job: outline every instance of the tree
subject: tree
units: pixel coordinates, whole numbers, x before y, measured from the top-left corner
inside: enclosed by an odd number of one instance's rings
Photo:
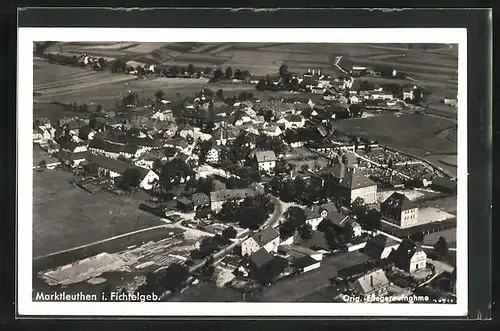
[[[216,93],[216,97],[218,100],[222,100],[224,98],[224,94],[222,89],[219,89]]]
[[[178,263],[172,263],[166,270],[162,279],[161,283],[165,289],[170,290],[177,290],[181,288],[189,276],[189,272],[188,268]]]
[[[79,129],[78,137],[83,140],[87,140],[90,132],[90,120],[89,122],[89,126],[84,126]]]
[[[340,244],[338,238],[338,234],[334,231],[332,227],[329,227],[324,231],[325,239],[331,250],[335,250],[340,248]]]
[[[301,166],[301,170],[304,172],[307,172],[309,170],[309,166],[308,164],[304,164]]]
[[[238,68],[234,71],[234,78],[239,80],[243,79],[243,75],[242,71]]]
[[[262,77],[260,80],[259,78],[258,84],[257,82],[256,89],[259,91],[263,91],[267,90],[267,86],[266,82]]]
[[[193,64],[189,64],[187,68],[187,71],[190,76],[193,76],[195,72],[195,69]]]
[[[175,65],[169,68],[171,69],[169,70],[172,76],[176,77],[179,76],[180,72],[180,68],[177,66]]]
[[[285,240],[295,234],[296,229],[292,223],[293,222],[287,221],[284,222],[280,224],[279,228],[280,236],[281,239]]]
[[[214,71],[213,75],[213,79],[216,81],[220,80],[224,75],[224,72],[220,69],[222,68],[218,68]]]
[[[373,90],[374,88],[374,84],[367,81],[362,81],[359,86],[359,90],[362,91]]]
[[[251,197],[246,197],[241,203],[238,209],[237,219],[239,220],[239,226],[242,228],[247,228],[251,230],[257,230],[264,222],[267,219],[274,208],[274,204],[267,195],[258,195]]]
[[[111,71],[115,73],[122,72],[126,70],[126,61],[122,60],[123,59],[119,59],[115,61],[114,61],[111,66]]]
[[[138,75],[143,76],[147,75],[146,74],[146,70],[142,66],[138,65],[135,69],[136,70]]]
[[[105,59],[101,57],[98,60],[98,65],[99,63],[100,67],[104,69],[104,67],[105,69],[107,64]]]
[[[449,248],[449,246],[445,238],[441,236],[440,236],[438,240],[434,245],[433,247],[435,252],[437,253],[440,258],[444,257],[448,252]]]
[[[284,215],[288,221],[289,220],[292,223],[295,229],[297,229],[304,225],[306,220],[306,216],[304,211],[301,207],[292,206],[287,209],[287,210]]]
[[[233,76],[233,71],[231,67],[227,67],[229,68],[226,68],[225,73],[225,75],[224,75],[226,79],[231,79]]]
[[[247,101],[249,99],[249,95],[247,91],[243,91],[238,95],[238,99],[241,103],[243,101]]]
[[[247,79],[250,78],[251,75],[249,71],[247,70],[243,70],[242,73],[242,77],[243,79]]]
[[[231,226],[223,230],[222,235],[224,237],[228,239],[232,239],[236,238],[237,232],[234,228],[234,227]]]
[[[134,188],[139,186],[141,180],[141,176],[140,171],[136,168],[130,168],[126,170],[125,170],[119,184],[120,189],[124,190],[128,190],[133,187],[135,187]]]
[[[217,219],[224,223],[233,223],[237,221],[238,210],[239,206],[238,205],[235,201],[231,200],[227,200],[222,204],[221,208],[217,214]]]
[[[425,236],[423,232],[421,231],[417,231],[419,232],[415,232],[410,235],[410,239],[415,242],[421,242],[423,241]]]
[[[207,67],[203,69],[203,74],[206,75],[211,75],[213,70],[211,67]]]
[[[79,106],[78,108],[78,112],[81,113],[85,113],[89,111],[88,105],[85,102],[84,104]]]
[[[155,94],[155,98],[157,102],[158,100],[158,102],[164,99],[165,93],[161,90],[157,91]]]
[[[274,116],[274,114],[272,110],[271,109],[267,109],[264,114],[264,120],[267,122],[271,122]]]
[[[300,234],[301,238],[307,240],[312,238],[312,226],[309,224],[304,224],[300,229]]]
[[[378,211],[374,209],[370,209],[366,214],[359,218],[358,219],[364,226],[367,230],[379,230],[381,227],[381,213]]]
[[[354,215],[358,218],[361,218],[367,213],[368,209],[363,198],[358,197],[352,202],[351,206],[351,210]]]
[[[295,91],[299,91],[300,88],[298,79],[296,78],[292,78],[289,83],[289,86],[288,86],[290,90]]]
[[[287,75],[288,71],[288,66],[286,64],[282,64],[279,68],[279,73],[280,77],[285,77]]]
[[[342,232],[342,239],[344,242],[348,242],[351,241],[354,236],[354,231],[351,225],[349,224],[347,224],[341,228]]]
[[[139,99],[137,94],[132,92],[128,92],[130,93],[122,99],[122,105],[125,106],[133,105],[133,106],[137,105],[138,99]]]

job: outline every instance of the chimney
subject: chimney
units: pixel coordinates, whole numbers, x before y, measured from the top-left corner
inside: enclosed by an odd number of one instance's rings
[[[374,284],[373,281],[373,275],[370,275],[370,285],[373,289]]]

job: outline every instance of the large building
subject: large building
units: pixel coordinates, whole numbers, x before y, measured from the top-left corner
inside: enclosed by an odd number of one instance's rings
[[[419,224],[418,215],[418,207],[415,203],[410,200],[402,193],[395,192],[384,201],[380,206],[380,211],[383,219],[401,228],[407,228],[415,226]]]
[[[343,188],[347,190],[350,203],[359,198],[363,199],[366,204],[372,204],[376,203],[377,199],[377,187],[376,183],[371,180],[358,169],[352,168],[345,171],[343,178],[339,178],[339,185]]]

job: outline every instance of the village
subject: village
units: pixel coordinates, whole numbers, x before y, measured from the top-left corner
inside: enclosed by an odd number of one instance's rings
[[[161,91],[146,96],[128,89],[110,109],[97,104],[65,104],[65,109],[75,114],[54,120],[34,115],[33,131],[34,175],[62,181],[71,189],[104,201],[108,196],[162,223],[151,230],[129,235],[116,235],[116,241],[103,239],[91,249],[87,246],[72,251],[59,260],[48,254],[40,259],[35,277],[47,286],[99,292],[156,293],[165,301],[277,301],[378,302],[374,298],[387,296],[415,298],[415,303],[454,302],[456,294],[456,178],[446,168],[365,135],[347,134],[334,128],[336,123],[386,114],[393,116],[435,116],[426,113],[424,90],[411,80],[404,84],[373,84],[365,77],[383,77],[400,80],[405,75],[395,69],[381,72],[365,66],[343,67],[339,58],[334,60],[333,69],[312,68],[302,72],[290,72],[286,63],[277,67],[277,73],[259,77],[244,69],[149,66],[121,61],[108,62],[103,58],[49,55],[46,60],[65,65],[81,66],[83,70],[109,70],[118,75],[135,75],[143,79],[150,77],[178,77],[207,80],[205,87],[191,95],[182,92],[172,98]],[[212,89],[213,84],[247,84],[250,89],[234,94],[222,89]],[[442,100],[445,106],[456,107],[456,95]]]

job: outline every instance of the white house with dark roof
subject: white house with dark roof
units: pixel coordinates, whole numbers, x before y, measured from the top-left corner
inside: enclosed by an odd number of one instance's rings
[[[362,297],[365,298],[372,295],[377,296],[382,296],[387,294],[390,283],[385,273],[382,269],[377,269],[355,280],[350,286],[353,291],[358,294]]]
[[[395,263],[397,267],[411,273],[421,270],[426,268],[427,255],[423,250],[420,244],[414,242],[408,239],[404,239],[396,250],[391,253],[390,257]]]
[[[275,154],[274,151],[258,151],[256,152],[255,153],[255,157],[258,164],[258,167],[259,171],[271,172],[275,169],[277,159]]]
[[[403,194],[398,192],[393,192],[385,201],[381,203],[380,208],[382,218],[387,221],[399,227],[403,228],[407,228],[415,226],[419,224],[418,211],[418,205],[409,199]]]
[[[154,188],[155,182],[159,180],[159,176],[154,171],[136,166],[134,164],[114,159],[101,155],[88,155],[88,161],[94,164],[98,167],[98,173],[102,176],[107,176],[112,179],[116,179],[120,177],[129,169],[137,169],[141,175],[141,179],[139,187],[147,190]]]
[[[287,129],[293,129],[302,128],[305,124],[305,119],[303,116],[296,114],[292,114],[282,118],[277,121],[278,124],[284,124],[286,130]]]
[[[242,256],[249,256],[261,249],[265,249],[269,253],[273,252],[277,253],[280,242],[279,232],[272,227],[267,227],[247,239],[241,243],[241,252]]]

